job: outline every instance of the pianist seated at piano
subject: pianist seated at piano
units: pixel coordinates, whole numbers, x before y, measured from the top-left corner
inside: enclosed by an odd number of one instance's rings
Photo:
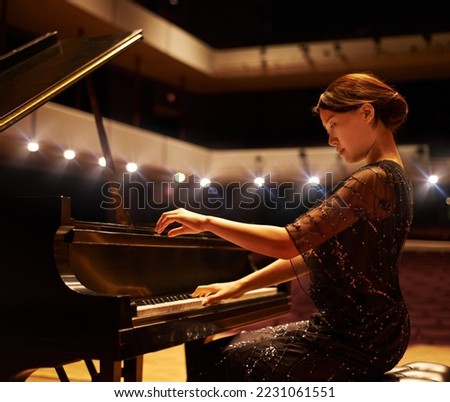
[[[354,73],[338,77],[321,95],[312,113],[319,117],[326,131],[328,142],[347,163],[365,162],[308,211],[284,227],[243,223],[182,209],[164,212],[155,226],[159,234],[167,228],[169,237],[204,232],[211,232],[246,249],[275,258],[270,264],[240,279],[225,283],[200,284],[193,293],[193,297],[204,297],[204,305],[215,305],[225,299],[236,298],[248,291],[297,279],[309,274],[309,286],[304,288],[317,309],[307,320],[244,331],[202,344],[198,359],[188,368],[187,381],[375,381],[399,362],[409,344],[410,322],[399,284],[398,270],[402,251],[412,220],[412,197],[410,181],[405,174],[394,136],[407,118],[408,106],[403,96],[381,79],[370,73]]]

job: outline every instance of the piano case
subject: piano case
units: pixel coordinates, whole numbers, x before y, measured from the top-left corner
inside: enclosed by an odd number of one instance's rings
[[[185,343],[187,352],[208,336],[283,315],[290,310],[290,292],[288,286],[279,286],[272,294],[206,308],[161,310],[158,314],[138,313],[138,305],[160,297],[163,307],[167,300],[192,291],[198,284],[235,279],[255,269],[247,251],[213,236],[201,235],[172,238],[154,233],[153,228],[133,225],[124,211],[117,208],[118,214],[114,222],[82,222],[71,218],[71,199],[63,195],[39,197],[31,195],[27,197],[0,197],[0,289],[2,324],[0,335],[0,381],[24,380],[39,367],[57,367],[76,360],[100,361],[98,373],[89,363],[93,381],[142,381],[142,356],[150,352]],[[2,98],[0,108],[0,132],[9,127],[56,95],[141,39],[142,31],[92,38],[79,38],[75,40],[60,40],[56,32],[48,34],[0,58],[1,73],[0,88],[10,96]],[[98,108],[93,108],[103,151],[111,173],[116,174]]]

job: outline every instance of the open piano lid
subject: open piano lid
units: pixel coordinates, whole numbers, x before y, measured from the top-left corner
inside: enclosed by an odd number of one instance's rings
[[[104,64],[138,41],[142,39],[142,30],[136,30],[131,32],[94,37],[87,37],[64,40],[59,39],[56,31],[44,35],[0,57],[0,91],[2,95],[0,99],[0,131],[4,130],[39,107],[62,91]]]

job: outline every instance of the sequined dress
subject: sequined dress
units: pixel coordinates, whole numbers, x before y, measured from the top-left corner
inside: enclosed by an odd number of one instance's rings
[[[308,292],[318,310],[307,320],[242,332],[234,337],[222,339],[205,344],[195,364],[188,368],[188,381],[377,381],[383,373],[395,366],[403,355],[409,342],[410,322],[399,284],[398,269],[403,247],[412,219],[412,191],[410,183],[401,166],[392,161],[385,160],[360,168],[338,185],[326,198],[285,227],[309,267],[310,284]]]

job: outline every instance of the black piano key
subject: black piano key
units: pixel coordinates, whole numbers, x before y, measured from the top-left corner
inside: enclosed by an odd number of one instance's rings
[[[134,301],[138,306],[141,305],[152,305],[170,302],[173,301],[183,300],[190,299],[191,297],[190,293],[183,293],[181,294],[172,295],[153,297],[147,298],[135,299]]]

